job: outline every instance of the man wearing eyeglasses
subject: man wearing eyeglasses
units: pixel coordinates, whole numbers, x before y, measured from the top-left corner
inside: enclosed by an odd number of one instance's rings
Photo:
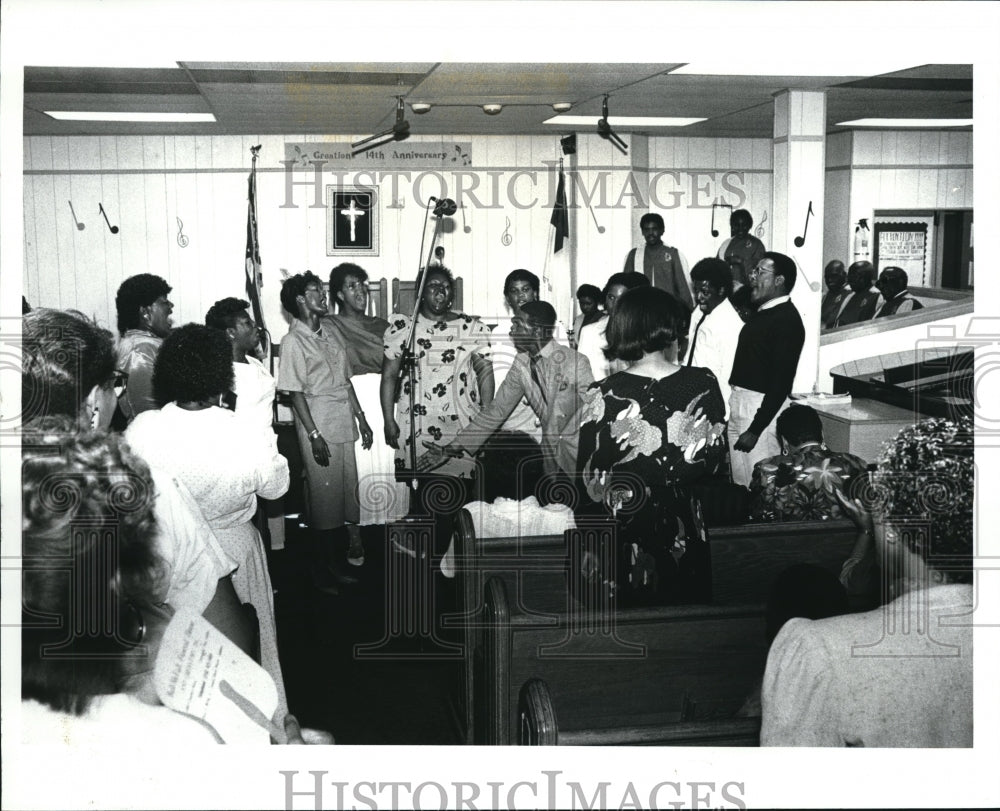
[[[731,386],[728,433],[732,449],[731,462],[733,482],[747,487],[750,483],[753,469],[756,462],[781,453],[774,425],[775,418],[791,393],[805,336],[802,320],[790,297],[797,273],[794,261],[781,253],[767,251],[749,276],[752,302],[757,310],[740,332],[729,382]]]

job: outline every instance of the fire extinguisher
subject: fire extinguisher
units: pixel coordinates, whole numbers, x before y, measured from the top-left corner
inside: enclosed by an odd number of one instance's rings
[[[860,261],[866,261],[870,260],[869,239],[870,234],[866,218],[861,218],[858,223],[855,230],[853,256],[855,262]]]

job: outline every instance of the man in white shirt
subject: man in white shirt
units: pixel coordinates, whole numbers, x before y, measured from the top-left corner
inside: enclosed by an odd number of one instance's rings
[[[732,291],[732,281],[729,265],[723,260],[716,258],[705,258],[696,263],[690,274],[696,303],[702,314],[695,317],[687,365],[708,368],[716,375],[726,406],[726,417],[728,420],[729,382],[738,339],[744,323],[728,298]]]

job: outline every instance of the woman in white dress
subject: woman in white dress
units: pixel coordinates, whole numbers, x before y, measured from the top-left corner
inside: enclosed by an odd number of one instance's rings
[[[272,589],[262,540],[252,521],[257,506],[256,496],[272,499],[285,495],[289,486],[288,462],[273,447],[248,439],[242,423],[233,412],[221,407],[222,395],[233,386],[232,350],[224,332],[191,323],[172,332],[162,345],[154,369],[154,387],[161,402],[168,403],[162,409],[145,412],[135,419],[126,432],[126,439],[139,455],[173,474],[191,492],[227,555],[239,564],[231,579],[239,599],[255,606],[260,626],[261,665],[269,672],[278,687],[279,703],[275,718],[283,718],[288,711],[277,648]]]

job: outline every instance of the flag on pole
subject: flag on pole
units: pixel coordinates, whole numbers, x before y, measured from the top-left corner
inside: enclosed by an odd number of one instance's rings
[[[562,161],[560,160],[559,178],[554,206],[550,220],[550,224],[555,226],[554,245],[554,252],[557,253],[562,249],[564,240],[569,237],[569,220],[565,186],[565,178],[562,166]]]
[[[247,296],[251,306],[255,323],[262,331],[262,345],[267,348],[267,335],[260,298],[260,289],[262,285],[260,252],[259,248],[256,203],[256,162],[261,146],[251,147],[252,167],[248,179],[248,197],[247,234],[245,264],[245,287]]]

